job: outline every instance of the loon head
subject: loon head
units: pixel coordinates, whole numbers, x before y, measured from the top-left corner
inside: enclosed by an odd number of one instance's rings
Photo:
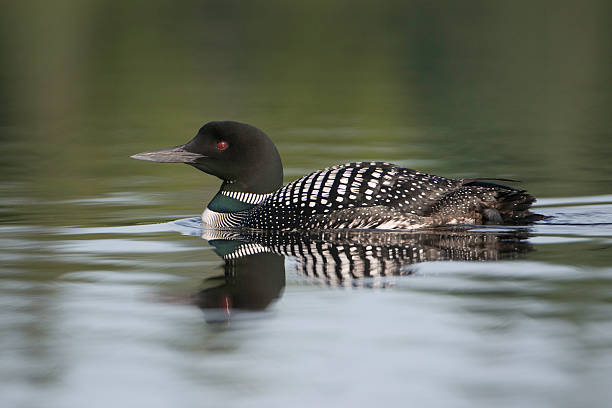
[[[262,131],[248,124],[230,121],[208,122],[201,128],[193,139],[185,144],[160,150],[144,152],[130,157],[134,159],[168,163],[186,163],[202,171],[215,176],[224,181],[223,189],[229,191],[237,191],[263,194],[273,192],[282,186],[283,172],[281,159],[275,146],[268,136]]]

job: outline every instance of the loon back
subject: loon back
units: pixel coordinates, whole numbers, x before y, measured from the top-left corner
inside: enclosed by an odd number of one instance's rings
[[[384,162],[359,162],[340,165],[319,170],[282,187],[282,163],[274,145],[265,133],[254,127],[236,122],[210,122],[200,129],[197,135],[187,144],[161,150],[136,154],[132,158],[161,162],[179,162],[186,163],[223,180],[220,190],[207,207],[202,216],[203,223],[209,227],[226,229],[243,228],[288,230],[311,229],[411,229],[429,226],[456,224],[515,224],[531,222],[543,218],[527,210],[536,199],[522,190],[483,181],[488,179],[451,179],[423,173]]]

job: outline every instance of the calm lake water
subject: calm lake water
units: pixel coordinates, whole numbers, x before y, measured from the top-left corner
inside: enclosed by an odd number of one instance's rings
[[[211,407],[412,405],[469,407],[512,406],[562,407],[601,406],[612,400],[612,149],[612,20],[608,1],[535,6],[531,4],[390,2],[383,4],[333,2],[182,2],[70,2],[4,5],[0,27],[0,401],[1,407]],[[523,180],[520,185],[539,198],[536,210],[552,218],[528,227],[466,227],[405,233],[281,234],[221,235],[202,229],[197,217],[220,185],[216,179],[187,166],[146,163],[128,159],[133,153],[185,143],[206,120],[236,119],[263,128],[276,143],[284,162],[286,182],[322,167],[349,161],[382,160],[449,177],[502,177]]]

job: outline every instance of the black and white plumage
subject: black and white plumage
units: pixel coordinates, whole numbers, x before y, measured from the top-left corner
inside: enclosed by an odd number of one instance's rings
[[[494,209],[494,216],[501,215],[500,210],[508,217],[516,218],[533,202],[533,198],[518,190],[471,180],[455,180],[423,173],[384,162],[359,162],[340,165],[320,170],[286,185],[246,212],[241,224],[254,229],[412,229],[427,226],[450,224],[478,224],[489,221],[483,209]],[[510,215],[502,210],[507,199],[517,199],[510,207]]]
[[[254,127],[236,122],[211,122],[202,127],[194,139],[181,146],[131,156],[138,159],[165,162],[184,162],[224,180],[219,192],[210,203],[202,215],[203,223],[208,227],[225,229],[244,228],[272,230],[375,229],[410,229],[449,224],[526,223],[542,218],[528,211],[535,198],[524,191],[478,179],[452,179],[423,173],[384,162],[361,162],[339,165],[320,170],[282,186],[282,163],[274,145],[265,133]]]

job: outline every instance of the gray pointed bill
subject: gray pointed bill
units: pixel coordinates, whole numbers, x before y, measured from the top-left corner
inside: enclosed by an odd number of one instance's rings
[[[130,157],[134,159],[165,163],[195,163],[198,159],[206,157],[206,156],[196,153],[190,152],[184,149],[184,145],[174,147],[140,153],[130,156]]]

